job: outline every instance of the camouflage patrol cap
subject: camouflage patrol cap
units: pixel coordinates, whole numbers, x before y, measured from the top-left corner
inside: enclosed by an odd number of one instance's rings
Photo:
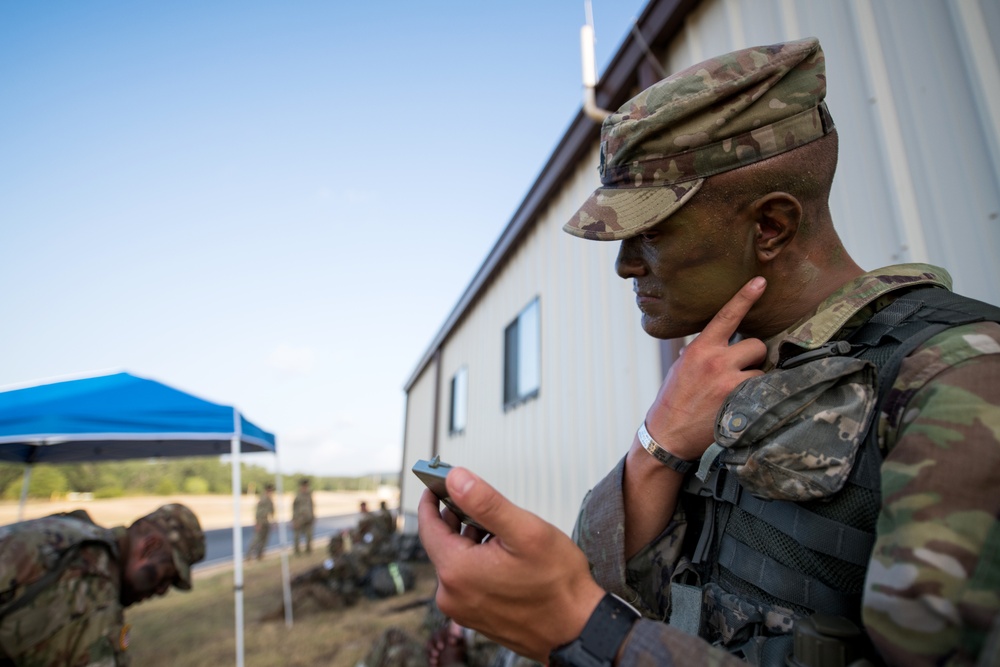
[[[660,81],[633,98],[603,122],[601,133],[600,172],[602,187],[597,189],[563,228],[567,233],[592,240],[616,240],[632,237],[661,222],[690,200],[709,176],[757,162],[818,139],[834,129],[824,101],[826,89],[825,59],[817,38],[744,49],[699,63]]]
[[[198,520],[194,513],[184,505],[175,503],[162,506],[140,520],[152,523],[166,536],[172,548],[172,554],[177,576],[173,583],[174,587],[183,590],[191,590],[191,565],[202,560],[205,555],[205,537]]]

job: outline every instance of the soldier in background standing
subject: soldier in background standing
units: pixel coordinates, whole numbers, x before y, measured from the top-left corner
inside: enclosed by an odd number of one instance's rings
[[[267,543],[270,529],[270,521],[274,518],[275,512],[273,501],[274,486],[270,483],[265,486],[264,492],[260,497],[256,506],[255,527],[254,537],[248,550],[246,558],[248,560],[254,557],[261,561]]]
[[[396,524],[391,512],[388,508],[386,501],[380,501],[380,507],[376,515],[378,519],[383,525],[386,535],[390,535],[396,532]]]
[[[292,522],[294,537],[294,554],[300,554],[300,537],[304,542],[306,554],[311,553],[311,545],[315,521],[313,497],[311,492],[309,479],[305,478],[300,480],[298,492],[293,502],[292,515]]]
[[[357,527],[357,532],[358,536],[362,536],[371,532],[374,525],[376,523],[374,515],[369,509],[366,501],[361,501],[359,505],[359,517]]]
[[[191,565],[205,558],[204,534],[195,515],[185,505],[168,504],[126,527],[107,529],[95,524],[83,510],[7,525],[0,530],[0,665],[61,665],[69,667],[128,664],[129,626],[124,623],[124,608],[152,596],[165,594],[171,585],[181,590],[191,590]]]

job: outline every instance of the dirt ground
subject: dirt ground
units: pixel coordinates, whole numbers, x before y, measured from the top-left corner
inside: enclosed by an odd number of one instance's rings
[[[204,530],[233,527],[234,506],[232,497],[225,495],[188,495],[178,494],[167,496],[143,496],[83,501],[58,500],[54,501],[29,500],[26,504],[24,518],[31,519],[55,513],[84,508],[97,524],[109,527],[128,524],[164,504],[175,502],[186,504],[197,515]],[[366,501],[372,508],[377,507],[379,501],[385,500],[391,509],[398,507],[398,492],[381,491],[331,492],[317,491],[313,493],[316,516],[331,516],[356,512],[361,501]],[[245,495],[240,500],[241,525],[253,524],[257,497]],[[0,526],[18,521],[18,503],[14,501],[0,502]],[[286,493],[280,498],[276,498],[276,508],[280,518],[290,519],[293,493]]]

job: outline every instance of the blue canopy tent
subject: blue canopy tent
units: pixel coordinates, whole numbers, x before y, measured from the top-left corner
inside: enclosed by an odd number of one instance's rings
[[[275,437],[244,418],[236,408],[206,401],[158,382],[123,372],[38,385],[0,392],[0,460],[27,463],[22,494],[22,513],[30,476],[31,464],[104,461],[135,458],[231,455],[234,505],[233,549],[238,667],[243,665],[243,599],[242,536],[240,516],[241,480],[239,454],[262,451],[277,454]],[[291,624],[287,556],[283,553],[282,564],[286,603],[286,623]],[[283,524],[279,521],[280,541],[284,544]]]
[[[209,402],[156,381],[137,377],[125,372],[40,385],[0,392],[0,460],[31,463],[61,463],[155,457],[202,456],[231,453],[233,435],[238,431],[241,452],[276,451],[275,437],[243,418],[235,408]]]

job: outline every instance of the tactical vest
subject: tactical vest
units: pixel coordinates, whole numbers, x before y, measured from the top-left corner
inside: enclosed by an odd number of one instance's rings
[[[725,647],[755,665],[783,667],[792,652],[792,626],[784,627],[774,619],[792,617],[795,623],[818,614],[846,618],[861,629],[861,602],[866,572],[875,540],[876,521],[880,510],[880,472],[883,456],[877,437],[879,416],[904,358],[931,337],[951,327],[982,321],[1000,322],[1000,308],[954,294],[944,289],[931,287],[911,290],[874,315],[845,341],[834,341],[781,362],[776,372],[833,356],[843,356],[870,361],[876,368],[877,401],[846,482],[832,497],[799,502],[761,498],[748,491],[739,481],[734,466],[715,463],[690,477],[680,498],[691,524],[684,552],[691,555],[693,573],[676,575],[671,585],[671,624]],[[714,627],[726,626],[725,633],[709,632],[706,615],[712,617]],[[864,655],[878,659],[872,648],[861,646]],[[868,642],[863,633],[854,644]]]
[[[85,546],[98,545],[105,549],[117,560],[119,556],[119,547],[112,531],[96,525],[85,511],[79,510],[57,514],[50,517],[65,517],[79,523],[66,524],[68,541],[41,577],[32,581],[23,581],[3,582],[10,587],[0,592],[0,623],[4,620],[7,616],[28,605],[40,594],[59,579]]]

